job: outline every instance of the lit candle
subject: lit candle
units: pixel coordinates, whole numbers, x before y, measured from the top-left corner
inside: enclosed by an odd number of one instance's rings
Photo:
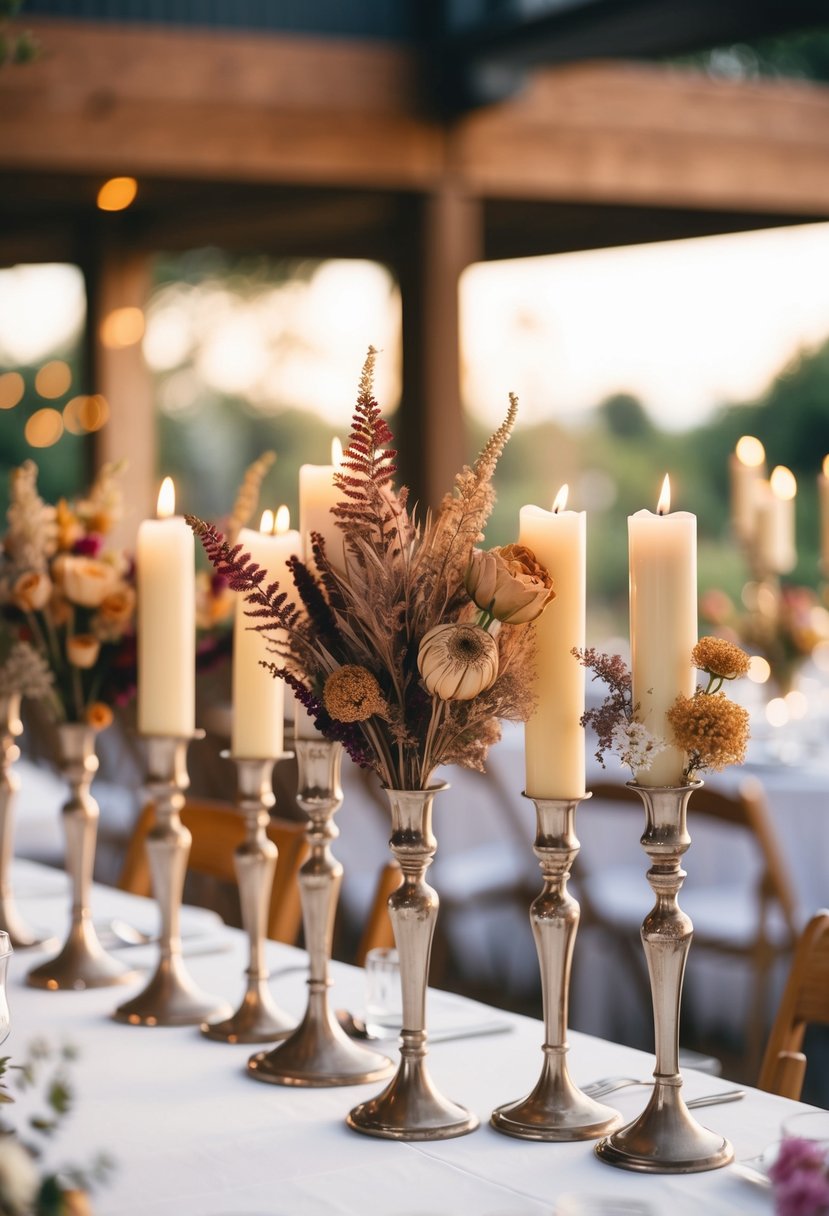
[[[586,608],[586,513],[565,510],[567,487],[563,486],[550,513],[532,504],[521,508],[519,542],[532,550],[551,575],[556,597],[536,621],[537,645],[535,681],[536,706],[525,727],[526,792],[530,797],[574,799],[585,796],[585,733],[580,721],[585,705],[585,670],[571,652],[574,647],[584,649]]]
[[[656,514],[644,509],[629,517],[630,609],[631,650],[634,715],[650,732],[664,741],[672,737],[666,713],[679,694],[692,695],[697,684],[690,654],[697,641],[697,595],[696,516],[687,512],[670,512],[670,486],[666,475]],[[636,772],[636,780],[644,786],[671,786],[681,783],[686,754],[672,744],[654,758],[649,769]]]
[[[138,688],[138,729],[142,734],[191,738],[195,729],[195,557],[193,533],[183,518],[175,515],[175,490],[170,477],[164,479],[158,496],[157,519],[143,521],[139,527],[136,549]]]
[[[797,488],[796,478],[786,466],[777,466],[772,472],[757,507],[756,549],[760,568],[764,574],[780,574],[790,572],[796,564],[797,558],[795,539],[795,500]]]
[[[732,525],[737,538],[746,545],[754,541],[757,519],[758,487],[765,475],[765,451],[762,443],[754,436],[742,436],[729,460],[731,496]]]
[[[819,505],[821,526],[821,567],[824,577],[829,578],[829,454],[824,459],[821,472],[818,476]]]
[[[341,496],[333,481],[334,473],[339,470],[342,459],[342,447],[339,440],[335,438],[331,445],[332,463],[324,466],[302,465],[299,470],[299,530],[303,546],[304,560],[309,563],[312,559],[310,536],[311,531],[322,534],[327,557],[336,568],[341,569],[343,565],[343,534],[330,510],[339,504]]]
[[[233,652],[233,717],[231,751],[235,757],[265,759],[280,756],[284,746],[285,685],[282,679],[275,677],[260,663],[272,661],[281,666],[285,661],[269,651],[269,643],[262,634],[254,629],[257,620],[246,615],[249,606],[242,594],[238,594],[235,606]],[[265,585],[277,581],[283,591],[293,585],[286,565],[288,558],[301,552],[299,532],[289,529],[290,520],[287,508],[282,506],[277,513],[275,532],[273,512],[265,511],[258,532],[247,529],[240,530],[238,541],[254,562],[267,571]]]

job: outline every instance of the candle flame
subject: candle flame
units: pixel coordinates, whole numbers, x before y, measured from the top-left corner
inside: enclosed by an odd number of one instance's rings
[[[168,476],[163,479],[159,492],[157,502],[157,514],[158,518],[167,518],[172,517],[175,513],[175,489],[173,481],[171,477]]]
[[[825,477],[829,478],[829,455],[824,457],[822,466],[822,470]]]
[[[747,435],[740,438],[736,444],[735,453],[739,462],[748,467],[758,468],[765,462],[765,450],[763,444],[755,437]]]
[[[273,531],[276,535],[284,535],[289,530],[290,524],[290,512],[288,507],[283,504],[277,509]]]
[[[669,513],[671,504],[671,496],[669,475],[666,474],[662,484],[657,506],[657,514],[662,515]]]
[[[554,500],[552,508],[554,514],[563,511],[566,507],[569,490],[569,486],[565,483],[560,488]]]
[[[336,469],[341,468],[343,457],[343,449],[341,441],[338,437],[333,437],[331,444],[331,462]]]
[[[791,500],[796,496],[797,488],[796,479],[791,471],[786,466],[777,466],[771,473],[769,481],[771,491],[776,498],[783,500]]]
[[[265,509],[263,512],[260,523],[260,532],[267,534],[272,533],[274,526],[274,515],[273,511],[269,509]]]

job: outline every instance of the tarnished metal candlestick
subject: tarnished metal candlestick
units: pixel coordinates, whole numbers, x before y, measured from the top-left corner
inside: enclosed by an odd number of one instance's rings
[[[537,832],[533,847],[544,878],[543,890],[530,906],[530,919],[540,965],[545,1033],[542,1071],[536,1086],[526,1098],[497,1108],[491,1116],[491,1125],[501,1132],[523,1139],[546,1141],[565,1141],[597,1138],[617,1128],[623,1122],[618,1112],[589,1098],[573,1084],[567,1069],[567,1032],[569,989],[572,958],[580,914],[579,904],[566,890],[571,868],[580,848],[575,832],[575,816],[580,800],[532,798],[536,808]]]
[[[99,808],[89,789],[98,765],[95,749],[95,732],[85,724],[65,723],[58,727],[61,772],[69,784],[71,795],[61,811],[66,840],[66,870],[71,882],[72,896],[70,928],[64,946],[56,957],[38,966],[28,973],[26,981],[30,986],[55,990],[97,988],[129,982],[138,974],[104,951],[99,942],[90,914],[90,896],[99,814]]]
[[[180,910],[191,840],[191,832],[181,823],[180,814],[189,780],[186,764],[186,753],[190,738],[159,736],[145,736],[148,774],[146,784],[155,805],[156,823],[148,834],[146,845],[153,890],[160,911],[159,960],[155,973],[139,995],[117,1008],[113,1016],[118,1021],[134,1025],[155,1026],[197,1025],[208,1019],[226,1016],[231,1012],[229,1005],[201,991],[188,975],[182,958],[180,930]]]
[[[425,1009],[430,955],[439,905],[438,894],[424,881],[426,873],[438,846],[431,827],[434,794],[449,787],[442,782],[426,790],[386,790],[392,813],[391,850],[404,872],[402,885],[389,897],[389,909],[400,961],[403,1027],[400,1038],[400,1063],[395,1076],[381,1094],[351,1110],[346,1122],[354,1130],[377,1137],[413,1141],[430,1141],[460,1136],[478,1128],[478,1117],[438,1093],[426,1068],[427,1040]]]
[[[693,933],[692,921],[678,906],[677,895],[686,875],[680,863],[691,842],[686,825],[687,804],[691,794],[703,784],[699,781],[678,787],[648,787],[629,783],[644,800],[647,824],[640,843],[653,864],[646,874],[657,901],[643,922],[641,934],[650,976],[655,1030],[654,1090],[643,1113],[634,1121],[597,1143],[595,1151],[601,1160],[626,1169],[655,1173],[694,1173],[722,1167],[733,1161],[733,1150],[726,1138],[699,1125],[688,1111],[681,1094],[682,1078],[679,1068],[679,1009],[684,972]]]
[[[274,759],[264,759],[232,757],[237,769],[237,806],[245,822],[246,838],[237,848],[234,855],[243,924],[249,938],[250,948],[246,990],[239,1008],[229,1018],[201,1024],[201,1034],[212,1040],[234,1043],[254,1043],[271,1042],[286,1037],[294,1028],[296,1022],[276,1006],[268,986],[269,974],[265,958],[268,913],[277,860],[277,846],[266,836],[270,809],[275,802],[272,784],[272,773],[275,761],[289,758],[294,754],[287,751]]]
[[[328,1002],[329,966],[335,915],[343,869],[330,852],[330,844],[339,834],[332,818],[344,800],[340,784],[341,744],[320,738],[295,740],[298,769],[297,802],[309,818],[306,834],[311,853],[299,872],[299,879],[305,941],[309,957],[308,1001],[304,1017],[297,1029],[273,1050],[252,1055],[247,1070],[256,1080],[291,1086],[318,1087],[348,1085],[382,1079],[392,1070],[391,1060],[350,1040],[333,1016]]]
[[[15,905],[9,873],[13,847],[14,802],[21,784],[13,767],[21,753],[14,739],[22,733],[23,727],[20,718],[20,694],[12,694],[7,696],[0,696],[0,929],[8,934],[12,949],[18,949],[43,945],[47,939],[38,935],[23,922]]]

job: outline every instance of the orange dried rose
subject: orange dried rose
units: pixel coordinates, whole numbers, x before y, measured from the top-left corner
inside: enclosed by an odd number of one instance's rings
[[[536,619],[555,595],[549,573],[537,560],[534,553],[524,545],[511,544],[500,548],[473,551],[466,577],[466,589],[476,606],[506,624],[522,624]]]

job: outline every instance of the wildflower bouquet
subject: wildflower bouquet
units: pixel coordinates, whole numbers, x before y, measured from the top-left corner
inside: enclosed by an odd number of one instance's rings
[[[739,642],[750,651],[762,655],[769,664],[774,682],[783,693],[789,690],[798,669],[819,644],[829,643],[829,612],[812,588],[792,585],[779,586],[771,582],[750,582],[743,589],[744,610],[739,610],[729,596],[717,589],[711,589],[702,596],[700,602],[701,614],[724,636]]]
[[[515,422],[517,403],[512,397],[506,418],[472,465],[461,470],[437,513],[421,525],[408,508],[406,488],[395,490],[392,435],[373,396],[374,348],[368,348],[348,447],[335,481],[342,498],[333,510],[344,539],[343,556],[330,557],[320,534],[311,533],[311,553],[288,561],[294,589],[265,584],[265,573],[209,523],[188,517],[216,571],[247,598],[253,626],[264,634],[275,660],[265,665],[292,688],[325,738],[340,741],[355,763],[374,770],[388,789],[426,789],[437,766],[454,763],[481,770],[490,745],[500,736],[499,718],[524,721],[532,709],[533,621],[553,597],[550,577],[527,548],[513,545],[484,552],[475,549],[494,502],[492,475]]]
[[[59,721],[85,722],[100,730],[111,724],[113,705],[127,702],[135,688],[135,594],[132,562],[123,551],[105,548],[105,538],[120,514],[121,499],[116,466],[105,465],[87,496],[71,504],[62,498],[55,507],[44,503],[37,490],[37,466],[30,460],[12,472],[8,524],[0,555],[0,612],[7,636],[17,641],[4,665],[4,684],[27,695],[43,699]]]
[[[647,770],[654,758],[671,742],[687,754],[683,780],[690,781],[703,771],[720,771],[727,766],[744,762],[749,733],[749,715],[745,709],[730,700],[722,690],[724,682],[746,675],[749,663],[748,655],[736,645],[722,638],[704,637],[692,648],[691,663],[708,677],[706,685],[698,687],[692,696],[678,695],[667,715],[672,734],[670,741],[658,738],[636,719],[637,705],[633,705],[631,673],[619,655],[608,656],[591,648],[572,651],[575,657],[608,686],[608,694],[600,706],[585,711],[581,724],[595,730],[598,746],[595,755],[604,768],[606,751],[615,752],[622,764],[634,770]]]

